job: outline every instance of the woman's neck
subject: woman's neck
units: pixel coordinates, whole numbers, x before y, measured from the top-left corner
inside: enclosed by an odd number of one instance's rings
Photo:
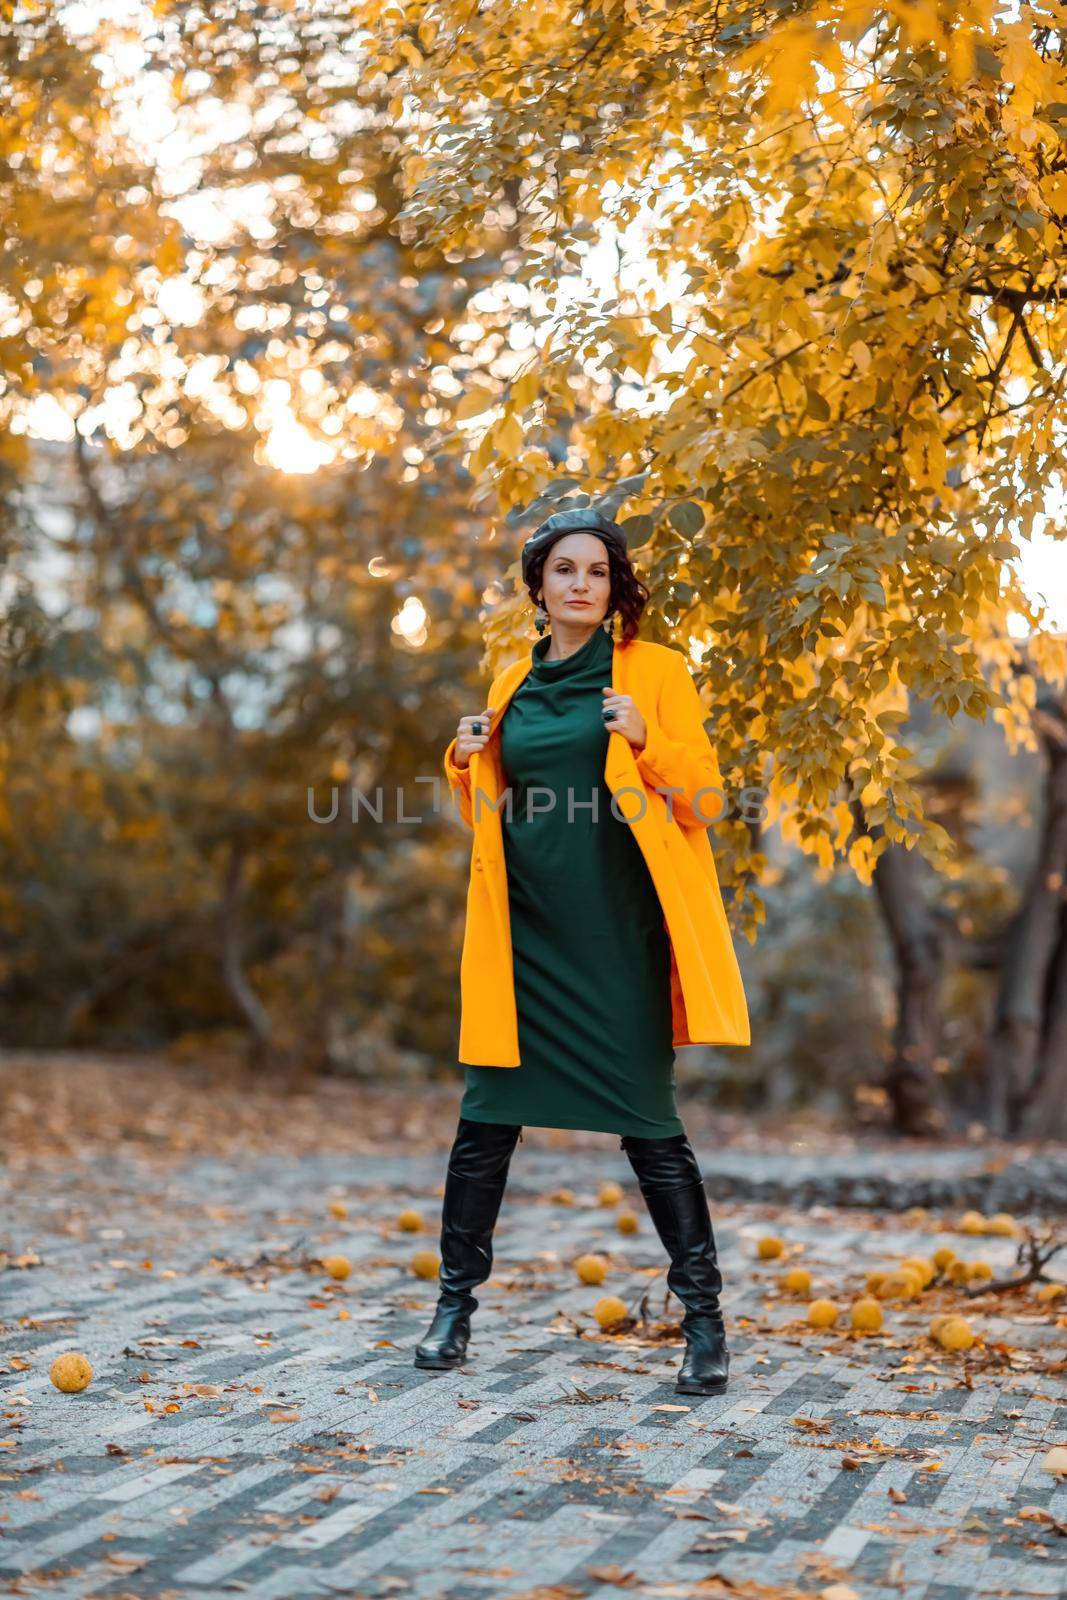
[[[549,645],[543,659],[549,661],[564,659],[582,647],[602,624],[598,623],[591,628],[580,630],[567,625],[553,626],[550,636]]]

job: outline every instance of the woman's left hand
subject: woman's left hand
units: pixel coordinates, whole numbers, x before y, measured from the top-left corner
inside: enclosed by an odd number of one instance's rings
[[[634,750],[638,751],[644,748],[647,735],[645,720],[632,698],[628,695],[616,692],[611,686],[603,688],[603,711],[612,711],[615,715],[605,719],[605,726],[611,731],[622,733]]]

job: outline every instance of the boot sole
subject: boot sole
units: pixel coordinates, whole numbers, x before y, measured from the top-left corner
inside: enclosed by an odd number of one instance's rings
[[[418,1368],[434,1370],[450,1370],[460,1366],[464,1363],[467,1357],[420,1357],[416,1355],[414,1365]]]

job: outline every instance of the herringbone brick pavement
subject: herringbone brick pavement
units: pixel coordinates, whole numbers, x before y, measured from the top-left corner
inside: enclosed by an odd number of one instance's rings
[[[409,1271],[413,1251],[436,1243],[444,1158],[413,1155],[155,1162],[123,1153],[22,1178],[3,1194],[9,1269],[1,1274],[0,1593],[54,1597],[411,1596],[415,1600],[528,1597],[812,1595],[835,1600],[963,1600],[972,1596],[1040,1597],[1067,1594],[1067,1485],[1040,1465],[1050,1446],[1067,1442],[1061,1378],[1048,1370],[1064,1352],[1064,1317],[1024,1296],[986,1296],[965,1308],[980,1339],[967,1354],[948,1355],[923,1335],[946,1293],[888,1306],[884,1333],[864,1338],[806,1328],[805,1303],[780,1296],[781,1263],[756,1260],[755,1239],[775,1230],[813,1273],[815,1290],[849,1304],[873,1264],[947,1244],[1007,1272],[1016,1251],[1011,1239],[962,1239],[951,1218],[713,1201],[732,1359],[729,1391],[711,1399],[675,1395],[678,1304],[664,1301],[664,1259],[624,1156],[606,1136],[602,1152],[518,1148],[466,1367],[438,1375],[413,1368],[412,1349],[428,1323],[436,1288]],[[649,1312],[643,1327],[625,1336],[603,1336],[590,1313],[605,1291]],[[57,1393],[47,1376],[54,1356],[74,1348],[90,1356],[95,1380],[78,1396]],[[596,1191],[616,1177],[641,1221],[637,1235],[620,1235]],[[613,1266],[602,1289],[579,1283],[571,1263],[585,1249],[607,1253]],[[315,1263],[336,1251],[352,1260],[351,1277],[334,1284]],[[409,1204],[423,1212],[425,1233],[400,1233],[394,1219]],[[575,1192],[572,1206],[552,1199],[561,1184]],[[336,1220],[328,1205],[342,1197],[350,1215]]]

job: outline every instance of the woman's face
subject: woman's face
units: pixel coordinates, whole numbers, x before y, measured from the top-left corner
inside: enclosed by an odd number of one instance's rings
[[[579,531],[560,538],[550,549],[543,568],[541,603],[552,624],[569,623],[591,626],[602,622],[607,614],[611,588],[609,559],[605,543],[590,531]]]

